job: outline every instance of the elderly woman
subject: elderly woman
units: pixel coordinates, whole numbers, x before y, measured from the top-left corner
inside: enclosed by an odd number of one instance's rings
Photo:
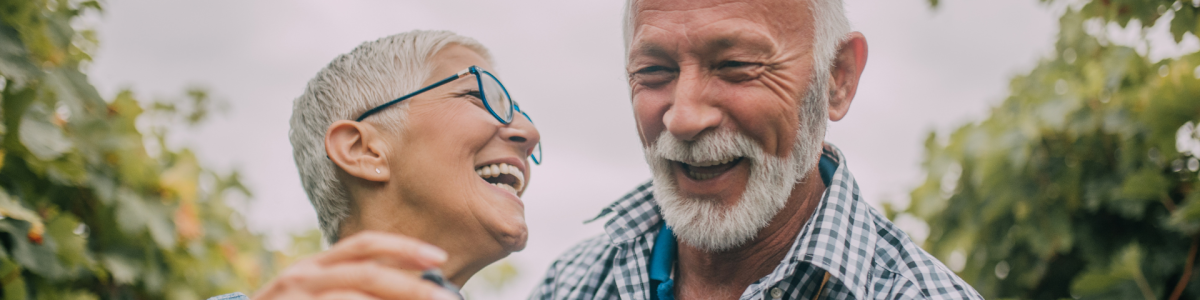
[[[365,43],[348,53],[338,57],[316,75],[294,104],[290,135],[303,185],[318,214],[320,228],[332,247],[328,251],[293,265],[255,295],[255,299],[412,299],[408,295],[419,295],[423,299],[458,299],[458,295],[419,277],[421,271],[440,267],[448,282],[460,286],[483,267],[524,248],[527,236],[523,203],[520,198],[529,183],[530,163],[540,160],[539,133],[492,72],[488,51],[475,40],[444,31],[412,31]]]

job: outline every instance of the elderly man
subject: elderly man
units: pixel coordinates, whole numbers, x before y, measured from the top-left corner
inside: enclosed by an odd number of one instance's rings
[[[576,245],[553,264],[531,299],[980,299],[979,294],[936,259],[912,243],[904,233],[862,200],[846,159],[837,148],[823,142],[827,118],[836,122],[846,116],[867,58],[866,40],[861,33],[851,32],[840,0],[631,0],[627,6],[625,31],[628,75],[635,117],[653,179],[601,211],[601,217],[611,215],[605,234]]]

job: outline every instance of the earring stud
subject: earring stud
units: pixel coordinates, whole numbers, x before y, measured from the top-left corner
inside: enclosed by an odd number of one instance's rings
[[[381,174],[381,171],[377,168],[375,168],[375,172],[378,174]]]

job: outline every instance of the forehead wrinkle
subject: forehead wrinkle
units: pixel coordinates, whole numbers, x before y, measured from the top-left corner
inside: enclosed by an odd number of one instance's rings
[[[699,48],[694,50],[695,53],[703,57],[711,57],[730,50],[741,50],[746,52],[751,55],[772,57],[776,56],[779,48],[778,43],[771,35],[758,32],[757,28],[749,27],[740,27],[736,30],[719,30],[715,33],[697,37],[703,42]],[[719,28],[729,28],[726,26],[722,26],[721,21],[710,25]],[[703,27],[699,31],[703,31]]]
[[[668,22],[668,24],[643,24],[637,29],[637,33],[629,52],[628,63],[635,63],[634,59],[638,57],[646,57],[666,59],[678,62],[678,60],[687,58],[686,53],[693,50],[693,33],[687,29],[687,25],[677,22]]]
[[[676,35],[674,40],[688,52],[700,55],[711,56],[739,45],[751,45],[747,49],[753,54],[769,56],[777,56],[783,47],[779,45],[790,36],[787,32],[795,32],[797,28],[787,28],[790,22],[782,22],[775,16],[781,10],[791,10],[778,7],[781,3],[756,1],[716,3],[718,1],[688,1],[689,7],[678,9],[663,8],[650,1],[638,1],[634,10],[635,24],[634,37],[629,54],[648,54],[640,44],[647,42],[646,36],[663,39],[659,34],[649,34],[647,29],[652,27],[667,33]],[[668,52],[683,50],[659,48]],[[693,18],[698,15],[713,17]],[[698,22],[707,22],[707,24],[695,24]],[[669,29],[663,26],[679,28]],[[707,13],[714,10],[718,12]]]
[[[673,57],[671,50],[655,41],[650,41],[640,38],[634,42],[634,46],[630,52],[630,57],[642,56],[646,56],[662,58],[669,58]]]
[[[749,6],[750,3],[738,1],[726,3],[712,3],[720,1],[709,1],[692,0],[680,2],[669,2],[672,4],[684,3],[693,5],[698,4],[707,4],[709,5],[694,7],[688,7],[680,9],[663,9],[653,8],[653,5],[646,5],[647,1],[635,1],[637,8],[633,9],[633,23],[635,37],[642,32],[641,27],[646,26],[658,27],[659,26],[649,25],[644,21],[647,15],[654,15],[657,20],[685,28],[690,27],[691,23],[699,21],[690,17],[696,14],[704,15],[704,11],[714,10],[723,11],[730,11],[739,10],[738,7],[727,7],[730,6]],[[668,32],[672,32],[665,28],[659,28]],[[686,32],[691,30],[685,30],[685,36],[690,34]],[[766,8],[759,4],[759,8]],[[755,9],[748,9],[748,11],[755,11]]]
[[[731,10],[734,8],[728,8],[724,6],[749,6],[752,4],[745,1],[735,1],[722,3],[718,3],[721,1],[710,1],[690,0],[683,2],[694,6],[680,9],[664,9],[652,8],[655,6],[645,4],[652,1],[637,1],[636,4],[639,7],[633,11],[639,13],[634,16],[639,16],[644,12],[661,12],[665,13],[678,12],[691,12],[695,11],[719,9],[726,10]],[[671,4],[678,4],[681,2],[672,1]],[[761,8],[766,8],[762,5],[757,5]]]

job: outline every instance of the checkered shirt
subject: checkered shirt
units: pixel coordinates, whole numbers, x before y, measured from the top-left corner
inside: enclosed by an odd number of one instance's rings
[[[863,200],[840,150],[828,144],[823,154],[837,162],[837,168],[819,206],[806,223],[787,254],[774,271],[748,286],[741,296],[740,300],[793,299],[814,299],[826,272],[831,276],[820,294],[821,299],[983,299],[975,290],[934,257],[910,241],[907,235]],[[652,193],[652,182],[647,182],[602,210],[597,218],[614,214],[605,226],[606,233],[580,243],[559,257],[549,268],[541,285],[533,291],[530,300],[559,299],[601,299],[650,300],[648,266],[652,248],[663,222]]]

